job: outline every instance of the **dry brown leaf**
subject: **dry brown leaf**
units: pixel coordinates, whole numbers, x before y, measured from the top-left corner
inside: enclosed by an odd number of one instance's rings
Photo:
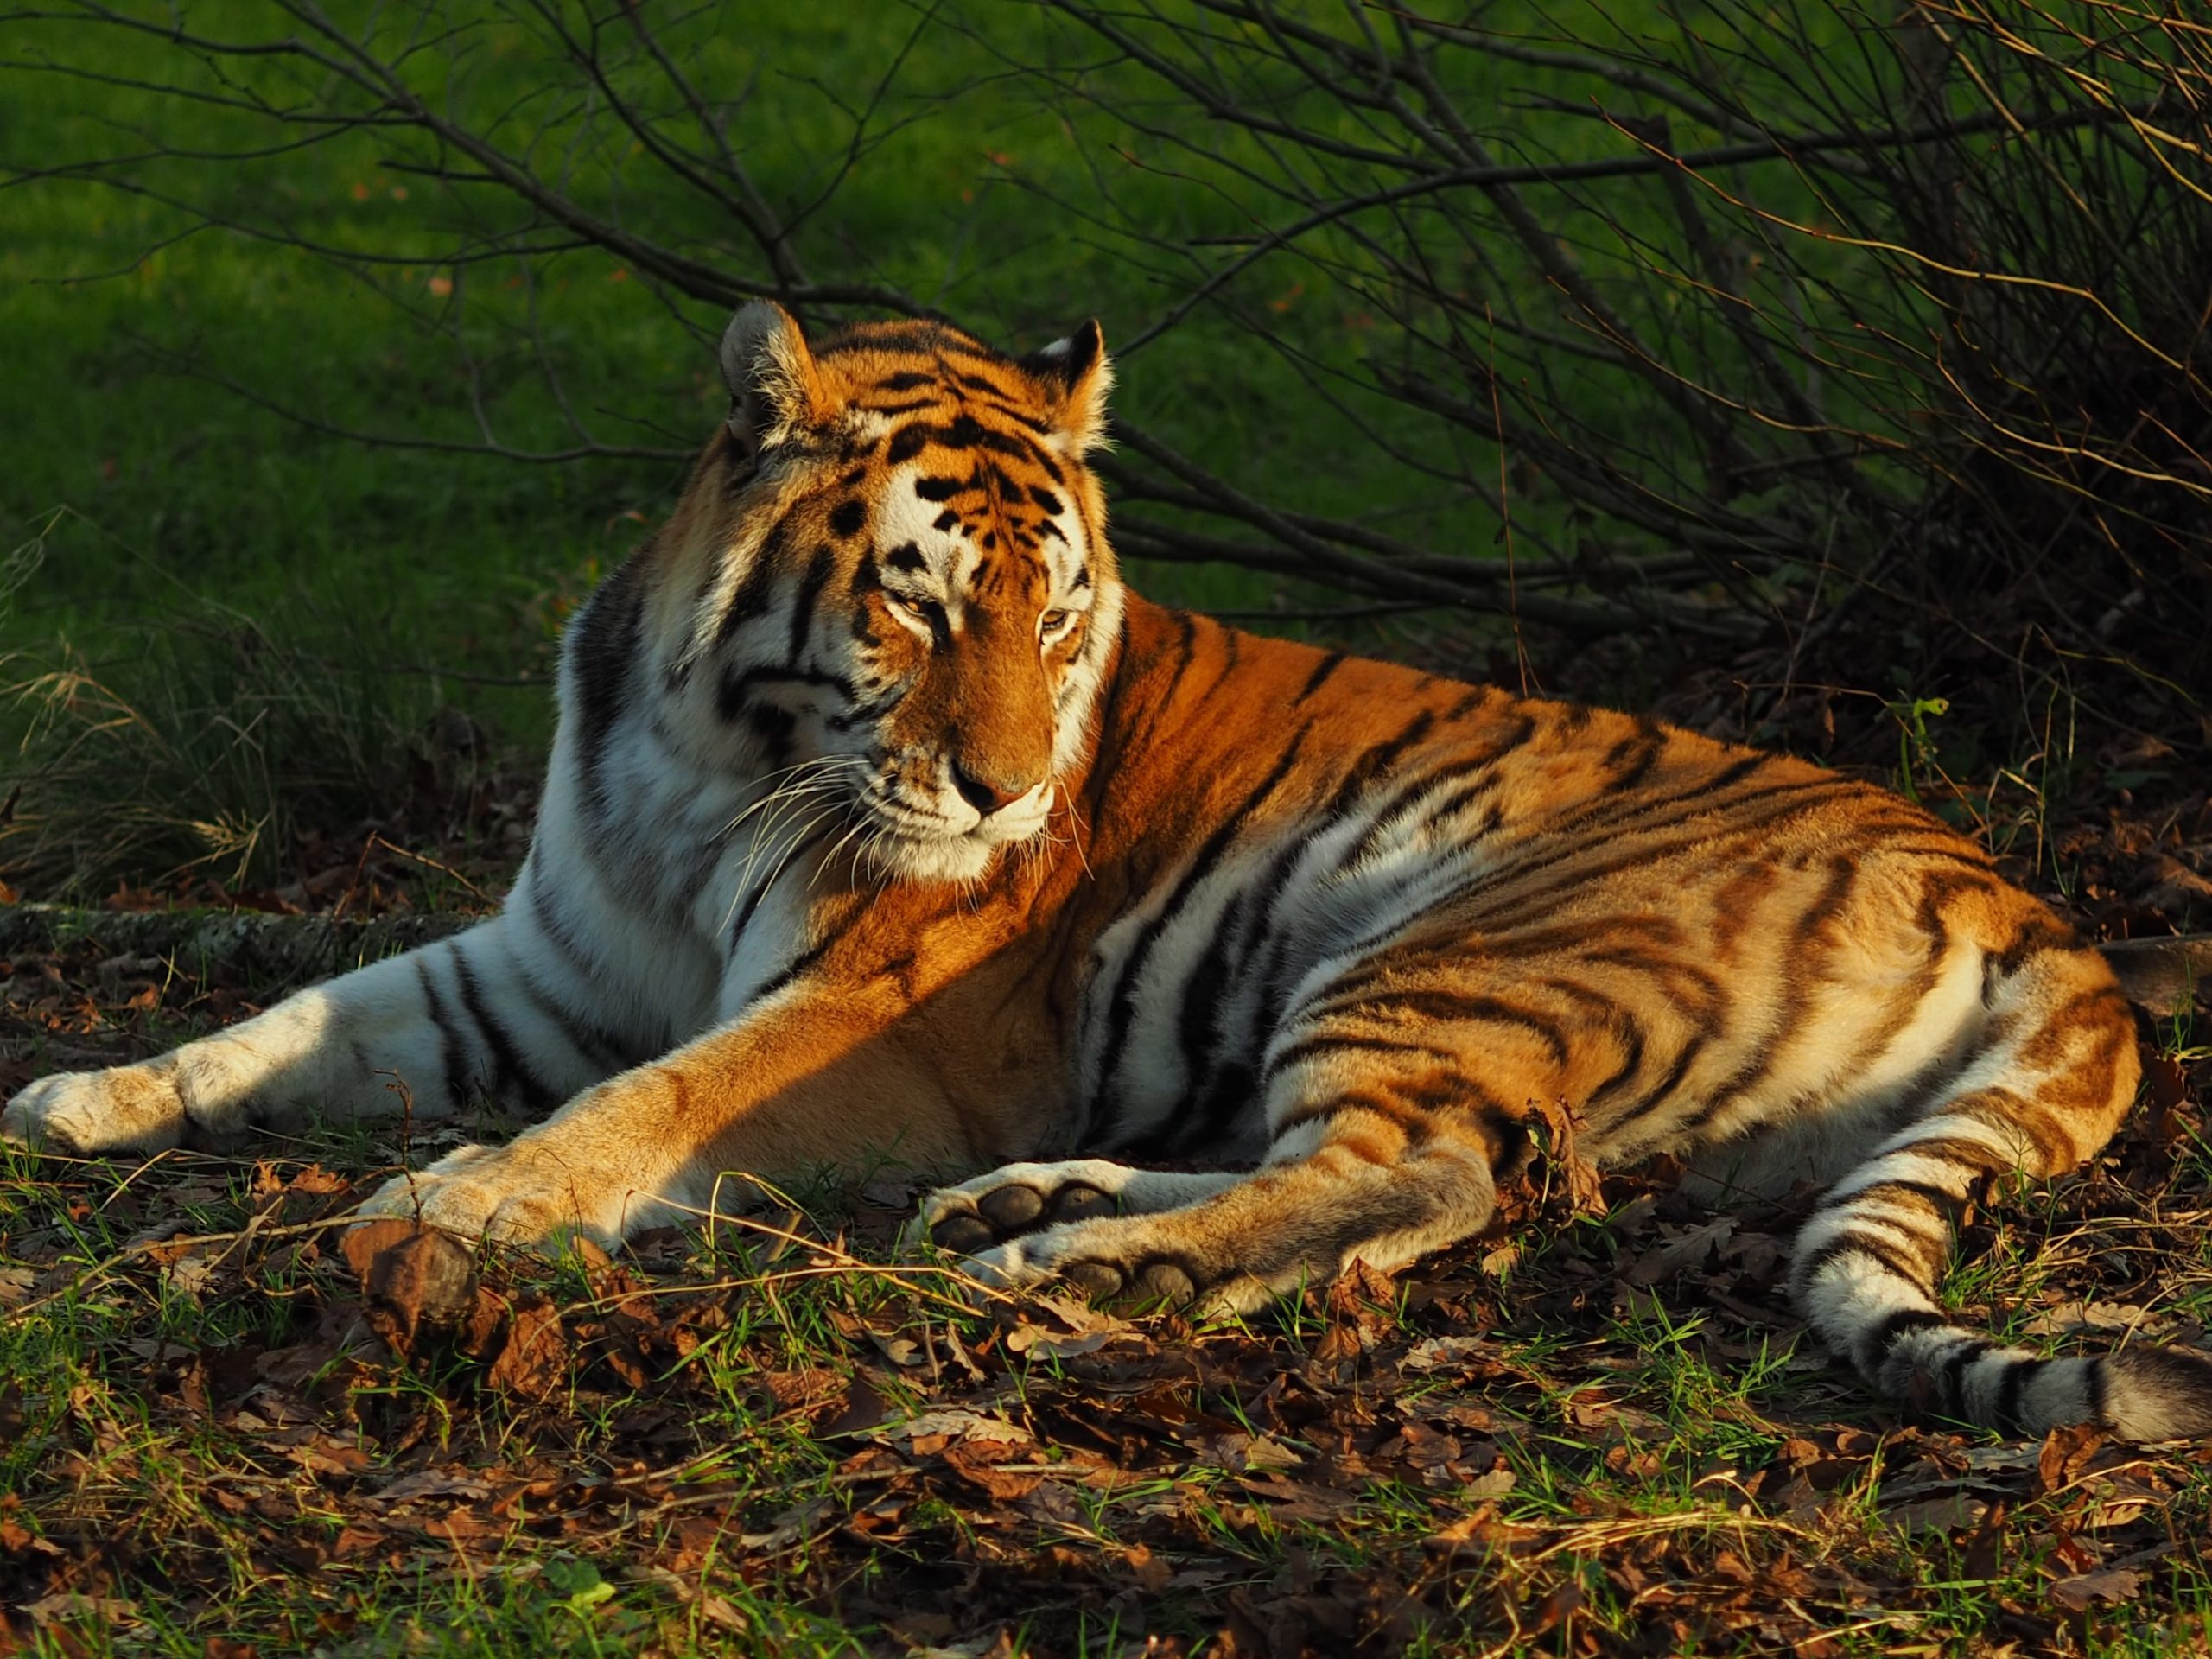
[[[1031,1468],[1010,1469],[1001,1466],[1027,1450],[1002,1442],[956,1442],[944,1446],[941,1455],[945,1465],[963,1479],[983,1491],[996,1503],[1014,1503],[1030,1495],[1043,1482],[1043,1473]]]
[[[1542,1099],[1531,1102],[1531,1109],[1543,1128],[1542,1163],[1548,1172],[1542,1179],[1561,1181],[1571,1214],[1605,1214],[1602,1178],[1594,1163],[1581,1152],[1579,1144],[1579,1127],[1573,1109],[1562,1099]]]
[[[514,1309],[508,1340],[487,1373],[487,1382],[495,1389],[528,1399],[542,1399],[551,1392],[569,1370],[570,1351],[556,1308],[549,1300],[537,1298]]]
[[[92,1618],[109,1626],[127,1626],[138,1622],[135,1604],[126,1599],[67,1592],[48,1596],[24,1605],[21,1609],[41,1630],[55,1624]]]
[[[1977,1523],[1987,1511],[1990,1505],[1981,1499],[1957,1492],[1904,1504],[1883,1510],[1884,1517],[1897,1529],[1910,1530],[1923,1529],[1948,1533]]]
[[[2083,1613],[2098,1602],[2115,1605],[2133,1599],[2141,1592],[2142,1573],[2129,1568],[2109,1568],[2075,1575],[2054,1581],[2046,1589],[2050,1599],[2073,1613]]]
[[[1103,1329],[1073,1334],[1057,1334],[1039,1326],[1026,1324],[1016,1326],[1007,1334],[1004,1345],[1009,1351],[1042,1358],[1077,1357],[1097,1351],[1112,1339],[1113,1332]]]
[[[477,1271],[472,1253],[451,1235],[408,1218],[369,1221],[348,1230],[341,1241],[341,1252],[361,1281],[370,1325],[397,1352],[410,1356],[431,1335],[455,1332],[469,1323],[477,1304]]]
[[[1640,1287],[1654,1287],[1686,1270],[1702,1268],[1709,1255],[1733,1234],[1738,1223],[1732,1217],[1723,1217],[1683,1230],[1674,1230],[1675,1235],[1642,1254],[1623,1268],[1618,1275],[1625,1283]]]

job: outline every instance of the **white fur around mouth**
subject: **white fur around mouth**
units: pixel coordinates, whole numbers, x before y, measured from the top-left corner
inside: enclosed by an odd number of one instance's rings
[[[869,842],[865,861],[887,879],[917,880],[971,880],[983,875],[1003,842],[985,840],[972,831],[927,837],[902,830],[890,831]]]
[[[1000,850],[1026,842],[1045,830],[1050,811],[1040,809],[1033,817],[1008,823],[987,818],[963,831],[948,829],[941,835],[918,834],[910,828],[884,826],[883,832],[870,842],[866,855],[867,862],[887,877],[896,880],[972,880],[983,875]]]

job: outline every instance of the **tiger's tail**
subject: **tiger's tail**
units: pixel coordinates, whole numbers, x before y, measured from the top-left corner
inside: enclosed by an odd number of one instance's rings
[[[2134,1441],[2212,1437],[2212,1352],[2139,1345],[2087,1357],[2053,1358],[1999,1343],[1943,1310],[1935,1292],[1954,1252],[1953,1228],[1984,1176],[2018,1171],[2044,1179],[2075,1166],[2101,1148],[2131,1103],[2139,1072],[2132,1011],[2110,969],[2092,950],[2050,946],[2010,967],[1993,958],[1985,966],[1983,1043],[1972,1059],[1929,1093],[1924,1111],[1828,1190],[1797,1237],[1792,1275],[1796,1301],[1830,1349],[1849,1359],[1885,1397],[2008,1434],[2038,1436],[2056,1426],[2094,1423]]]

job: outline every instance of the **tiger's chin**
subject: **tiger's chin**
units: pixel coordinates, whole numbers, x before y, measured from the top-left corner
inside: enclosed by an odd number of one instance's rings
[[[976,882],[985,877],[1001,852],[1031,840],[1044,829],[1047,815],[1040,811],[1033,822],[1002,824],[991,820],[966,831],[923,836],[902,830],[877,836],[870,842],[864,860],[874,874],[887,882]]]
[[[973,834],[925,838],[902,833],[880,838],[870,846],[865,861],[875,874],[887,882],[972,882],[983,878],[1005,842],[985,840]]]

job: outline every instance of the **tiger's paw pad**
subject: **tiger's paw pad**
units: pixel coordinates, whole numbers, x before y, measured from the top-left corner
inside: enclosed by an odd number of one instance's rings
[[[1017,1239],[972,1255],[963,1265],[968,1275],[992,1287],[1016,1292],[1058,1286],[1070,1288],[1092,1304],[1128,1311],[1163,1308],[1181,1311],[1199,1303],[1205,1289],[1187,1267],[1160,1258],[1128,1265],[1071,1249],[1056,1249],[1045,1239]]]
[[[156,1153],[181,1144],[187,1126],[185,1104],[172,1078],[147,1066],[126,1066],[93,1072],[60,1073],[35,1081],[16,1094],[0,1112],[0,1141],[61,1154],[88,1155],[118,1149]]]
[[[993,1185],[943,1189],[930,1195],[923,1207],[919,1224],[929,1243],[945,1251],[974,1255],[998,1244],[1052,1226],[1116,1215],[1120,1207],[1114,1195],[1079,1180],[1049,1185],[1022,1179],[1009,1179]]]

